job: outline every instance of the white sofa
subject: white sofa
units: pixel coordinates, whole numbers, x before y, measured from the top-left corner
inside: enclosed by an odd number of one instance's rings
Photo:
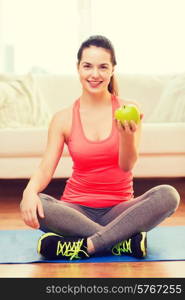
[[[140,103],[144,114],[143,125],[143,131],[141,139],[140,153],[140,157],[133,171],[135,177],[185,177],[185,123],[180,120],[173,122],[150,122],[150,117],[160,100],[162,94],[170,81],[175,75],[171,74],[167,75],[117,74],[118,85],[120,92],[120,97],[133,100]],[[17,129],[5,128],[0,130],[0,179],[29,178],[39,163],[41,159],[46,143],[47,137],[47,128],[19,128]],[[34,75],[34,78],[37,83],[43,98],[47,103],[52,113],[68,105],[78,98],[81,92],[81,87],[77,75],[47,75]],[[72,172],[72,160],[65,145],[63,154],[53,178],[68,178]]]

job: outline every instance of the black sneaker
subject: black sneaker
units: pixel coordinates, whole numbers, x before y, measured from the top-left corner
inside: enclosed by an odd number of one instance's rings
[[[80,238],[74,237],[63,237],[57,234],[53,233],[44,233],[40,238],[38,242],[37,252],[46,258],[51,259],[70,259],[68,260],[76,259],[80,259],[85,257],[89,257],[89,256],[87,252],[87,239]]]
[[[146,232],[142,232],[140,233],[139,233],[126,240],[120,242],[113,246],[112,250],[112,254],[115,255],[122,255],[122,253],[126,255],[132,256],[138,258],[144,258],[147,254],[147,245]]]

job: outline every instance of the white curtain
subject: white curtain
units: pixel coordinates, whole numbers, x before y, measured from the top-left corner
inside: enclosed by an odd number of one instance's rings
[[[1,71],[20,73],[30,72],[67,73],[76,73],[76,53],[81,42],[86,38],[92,34],[102,34],[110,38],[114,45],[118,62],[117,71],[127,73],[176,73],[185,71],[185,60],[184,56],[185,50],[184,34],[185,22],[184,14],[185,8],[185,0],[0,0],[0,65]]]
[[[185,0],[97,0],[92,0],[92,33],[102,33],[110,38],[114,43],[117,55],[118,65],[118,70],[122,72],[131,73],[173,73],[185,71],[185,41],[184,37],[185,23]]]
[[[3,44],[4,58],[4,63],[3,67],[5,71],[23,73],[28,71],[56,73],[76,71],[75,67],[76,61],[76,51],[79,44],[79,25],[78,0],[1,0],[2,8],[2,19],[1,24],[2,28],[1,33],[1,40]]]

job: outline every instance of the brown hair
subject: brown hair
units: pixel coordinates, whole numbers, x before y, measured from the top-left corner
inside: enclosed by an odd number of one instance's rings
[[[101,35],[93,35],[95,36],[91,36],[86,40],[82,43],[79,49],[77,54],[78,64],[80,63],[82,56],[83,50],[91,46],[94,46],[103,48],[109,51],[110,52],[112,65],[114,66],[117,64],[116,60],[114,47],[109,39]],[[118,95],[118,88],[117,83],[115,77],[115,75],[112,75],[108,86],[108,89],[111,94]]]

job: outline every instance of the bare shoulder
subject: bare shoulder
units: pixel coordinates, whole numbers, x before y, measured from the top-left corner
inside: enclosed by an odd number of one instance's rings
[[[68,106],[70,107],[66,107],[55,113],[52,118],[52,121],[58,123],[59,121],[59,123],[63,122],[65,123],[68,119],[72,111],[72,106]]]
[[[72,119],[72,111],[73,105],[71,105],[69,106],[64,108],[59,111],[56,112],[53,116],[50,123],[49,129],[53,131],[57,132],[61,134],[66,138],[67,135],[68,137],[68,132],[70,131]]]

